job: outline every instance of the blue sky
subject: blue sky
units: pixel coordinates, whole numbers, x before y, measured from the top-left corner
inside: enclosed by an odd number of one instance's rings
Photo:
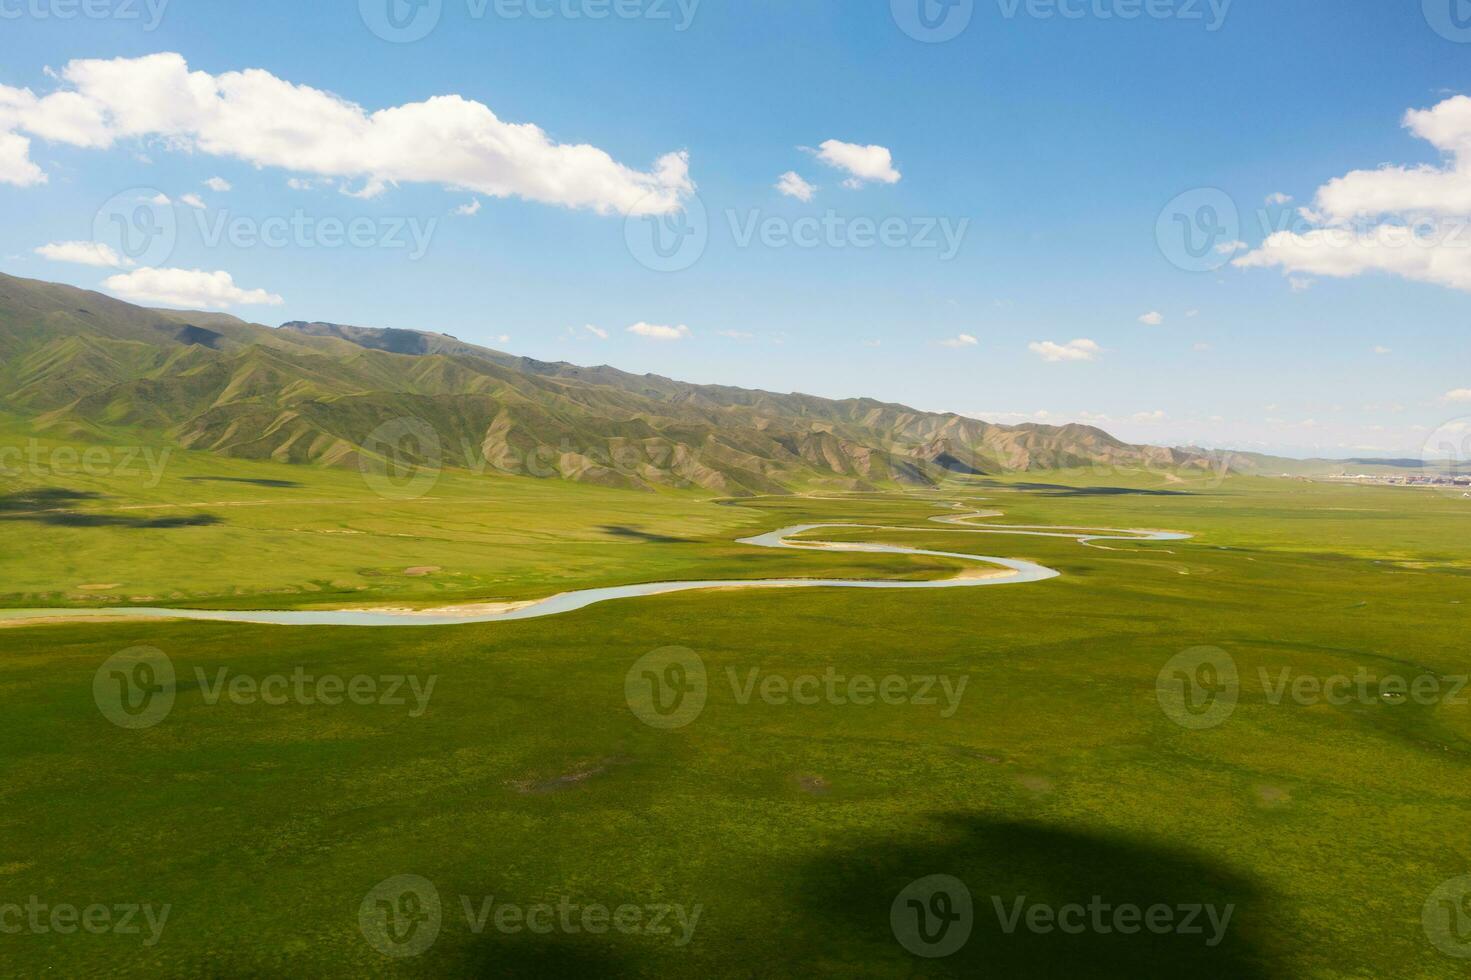
[[[1040,1],[925,2],[934,18],[970,15],[955,38],[930,44],[908,35],[918,1],[620,0],[625,16],[591,17],[613,0],[523,0],[551,16],[533,18],[521,3],[452,0],[401,15],[429,33],[405,44],[375,35],[390,1],[165,3],[155,28],[147,0],[90,0],[93,15],[59,19],[74,0],[0,0],[0,269],[153,302],[200,295],[258,323],[310,319],[441,331],[516,353],[713,382],[839,397],[863,395],[1004,421],[1092,421],[1128,439],[1340,455],[1411,454],[1446,420],[1471,414],[1471,231],[1459,238],[1457,215],[1471,214],[1471,111],[1453,98],[1471,92],[1471,38],[1412,4],[1154,0],[1156,16],[1121,17],[1144,0],[1068,0],[1069,18]],[[132,60],[168,52],[231,99],[231,73],[246,71],[256,98],[206,118],[180,107]],[[1188,192],[1183,215],[1208,231],[1201,201],[1223,199],[1239,212],[1238,251],[1205,255],[1212,271],[1186,271],[1167,203]],[[273,99],[279,82],[329,93],[370,113],[455,95],[362,141],[327,139],[342,104],[309,96]],[[144,205],[176,228],[165,255],[77,250],[108,238],[110,210],[132,217]],[[1431,215],[1439,223],[1427,242],[1374,254],[1357,236]],[[647,222],[686,223],[703,230],[656,272]],[[435,141],[489,116],[481,153],[464,166]],[[64,71],[76,59],[130,59],[112,74]],[[816,187],[807,201],[776,190],[787,172]],[[1304,247],[1318,231],[1355,228],[1341,246]],[[332,221],[358,222],[359,242],[337,242]],[[64,93],[104,108],[25,101]],[[1372,172],[1320,198],[1319,189],[1355,171]],[[1293,240],[1266,242],[1281,219]],[[294,223],[278,244],[253,240]],[[1432,110],[1412,132],[1409,110]]]

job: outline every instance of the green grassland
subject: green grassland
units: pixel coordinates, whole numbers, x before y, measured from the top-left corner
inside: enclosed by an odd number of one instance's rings
[[[1429,491],[1245,479],[1180,484],[1141,474],[1077,472],[960,481],[939,491],[720,500],[686,491],[643,492],[448,471],[417,501],[381,498],[355,472],[174,454],[159,479],[28,467],[0,483],[0,604],[94,606],[150,597],[176,605],[282,607],[536,597],[570,588],[678,578],[948,576],[963,563],[896,556],[760,551],[732,539],[802,521],[900,524],[906,531],[825,530],[820,536],[1036,560],[1063,577],[1027,586],[926,591],[806,590],[691,593],[602,604],[568,615],[514,623],[380,630],[175,623],[65,624],[1,629],[0,902],[169,903],[170,920],[156,946],[126,935],[0,934],[6,975],[814,976],[1458,977],[1467,969],[1427,940],[1421,909],[1438,884],[1471,871],[1471,711],[1462,703],[1273,704],[1259,674],[1453,676],[1470,672],[1471,500]],[[1096,894],[1114,903],[1235,905],[1227,937],[1005,933],[991,901],[1088,902]],[[473,932],[459,897],[509,903],[676,903],[703,908],[689,944],[668,935]],[[429,706],[210,703],[195,670],[236,674],[412,675],[436,678]],[[823,674],[968,677],[957,711],[921,704],[741,703],[727,676]],[[976,932],[947,959],[917,959],[894,940],[889,905],[908,882],[935,873],[964,879],[976,901]],[[445,906],[438,941],[417,959],[385,959],[359,933],[358,906],[377,882],[405,873],[433,881]],[[1156,679],[1170,657],[1203,644],[1227,651],[1241,671],[1240,704],[1219,727],[1194,731],[1171,722],[1156,699]],[[107,657],[140,644],[165,651],[179,673],[174,710],[153,728],[122,730],[97,710],[92,679]],[[694,650],[709,671],[707,707],[688,727],[663,731],[640,722],[625,698],[625,676],[641,656],[668,645]],[[926,522],[959,503],[1004,511],[997,523],[1174,529],[1196,535],[1188,542],[1137,543],[958,533]]]

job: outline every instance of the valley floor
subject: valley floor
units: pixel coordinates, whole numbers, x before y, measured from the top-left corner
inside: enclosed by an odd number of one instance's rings
[[[7,974],[650,976],[1463,976],[1459,878],[1471,871],[1471,717],[1464,607],[1471,602],[1471,501],[1427,491],[1239,479],[1183,486],[1123,473],[976,478],[936,491],[716,501],[689,493],[642,494],[528,479],[443,476],[424,498],[394,501],[369,492],[355,473],[179,456],[157,480],[35,472],[0,485],[0,600],[7,608],[118,605],[294,609],[518,600],[626,582],[807,576],[924,580],[951,577],[974,563],[935,556],[751,549],[735,539],[801,523],[880,524],[914,529],[825,528],[821,539],[1006,557],[1058,569],[1059,578],[1006,589],[705,591],[626,600],[543,619],[391,631],[186,622],[69,623],[0,630],[0,734],[8,774],[0,785],[0,943]],[[1067,536],[960,534],[929,519],[961,510],[1001,510],[988,524],[1179,529],[1192,540],[1078,543]],[[946,958],[916,957],[915,911],[935,934],[965,940]],[[1118,909],[1171,909],[1169,929],[1127,931]],[[69,930],[66,911],[107,907],[107,928]],[[969,918],[952,883],[940,901],[923,881],[937,874],[965,883]]]

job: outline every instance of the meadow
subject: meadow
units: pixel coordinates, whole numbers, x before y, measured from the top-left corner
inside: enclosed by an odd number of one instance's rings
[[[386,499],[354,472],[174,453],[157,478],[43,459],[0,480],[0,603],[9,607],[128,604],[294,608],[532,598],[569,588],[680,578],[947,577],[964,563],[902,556],[775,552],[736,546],[734,538],[800,522],[899,524],[915,531],[825,530],[821,536],[1034,560],[1063,572],[1060,579],[1017,587],[916,592],[728,590],[614,602],[539,621],[397,630],[178,623],[75,623],[0,629],[5,779],[0,784],[0,930],[8,903],[170,907],[155,943],[142,914],[140,933],[26,928],[0,937],[8,975],[335,975],[882,976],[1454,977],[1467,969],[1429,935],[1421,915],[1442,883],[1471,872],[1471,708],[1450,690],[1471,668],[1464,613],[1471,596],[1471,501],[1449,493],[1241,478],[1188,484],[1135,473],[1070,472],[959,480],[937,491],[723,499],[686,491],[628,492],[547,480],[445,473],[418,499]],[[1012,909],[1095,902],[1112,906],[1231,909],[1222,934],[1007,928]],[[917,957],[895,938],[895,896],[931,874],[963,880],[975,905],[966,943],[945,958]],[[109,657],[142,646],[163,652],[177,675],[171,709],[148,727],[120,728],[101,708],[94,682]],[[428,881],[440,903],[437,934],[419,956],[384,956],[361,925],[376,885],[400,875]],[[1159,693],[1173,657],[1202,646],[1224,652],[1240,676],[1235,710],[1206,728],[1177,723]],[[629,695],[645,657],[670,647],[696,657],[708,680],[703,710],[680,727],[658,727]],[[960,504],[1005,512],[995,523],[1180,530],[1192,541],[1084,546],[1068,539],[949,532],[926,522]],[[1436,680],[1443,696],[1329,699],[1292,683],[1359,675]],[[297,676],[374,679],[371,697],[265,702],[263,680]],[[854,678],[904,678],[903,697],[855,697]],[[797,699],[806,679],[836,677],[844,696]]]

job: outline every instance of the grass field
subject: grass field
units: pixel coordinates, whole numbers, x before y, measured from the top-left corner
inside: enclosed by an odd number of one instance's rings
[[[1465,622],[1471,598],[1471,500],[1434,492],[1243,479],[1183,487],[1137,476],[1079,473],[973,480],[937,492],[720,501],[687,492],[636,493],[530,479],[446,474],[419,500],[381,498],[356,473],[173,455],[156,480],[100,466],[88,475],[47,453],[0,484],[0,602],[9,607],[132,603],[276,608],[537,597],[568,588],[685,578],[945,576],[962,563],[896,556],[773,552],[735,546],[733,538],[807,520],[914,525],[918,531],[825,531],[822,536],[1035,560],[1063,572],[1061,579],[1008,589],[724,591],[615,602],[540,621],[407,630],[311,629],[180,623],[76,624],[0,629],[5,779],[0,784],[0,929],[7,903],[170,907],[156,943],[140,912],[141,934],[30,929],[0,936],[7,975],[520,975],[853,976],[1458,977],[1468,966],[1432,943],[1421,914],[1441,883],[1471,873],[1471,709],[1450,688],[1471,669]],[[996,909],[1092,902],[1115,906],[1232,909],[1219,943],[1205,933],[1007,930]],[[910,883],[934,874],[961,879],[975,903],[970,941],[946,958],[918,958],[896,939],[890,908]],[[177,674],[172,710],[149,727],[119,728],[100,709],[93,681],[109,657],[140,645],[164,652]],[[375,885],[408,874],[430,882],[441,904],[437,938],[416,957],[384,957],[365,936],[360,911]],[[1178,725],[1160,704],[1160,676],[1175,655],[1199,646],[1222,650],[1240,675],[1235,711],[1210,728]],[[682,728],[646,725],[625,684],[642,657],[667,647],[686,647],[706,671],[705,708]],[[1085,547],[1068,539],[956,533],[924,524],[956,501],[1004,511],[999,523],[1182,530],[1194,540]],[[375,697],[338,705],[216,696],[221,675],[260,681],[300,670],[314,677],[375,678]],[[964,696],[802,704],[776,693],[831,671],[847,678],[941,678]],[[1289,685],[1358,673],[1439,682],[1441,697],[1316,698]],[[573,913],[544,933],[525,927],[540,903],[638,909],[599,935]],[[388,677],[434,687],[425,705],[378,703]]]

